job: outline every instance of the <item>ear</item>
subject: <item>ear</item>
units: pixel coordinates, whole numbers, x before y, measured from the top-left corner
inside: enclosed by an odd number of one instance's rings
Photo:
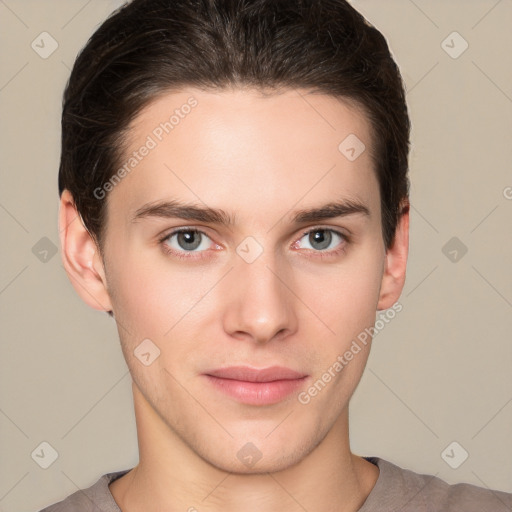
[[[62,260],[67,274],[75,290],[85,303],[94,309],[105,311],[112,311],[112,305],[107,289],[105,273],[102,260],[97,245],[84,225],[81,217],[76,209],[72,195],[68,190],[64,190],[61,196],[59,212],[59,232]]]
[[[409,213],[410,205],[408,200],[401,204],[401,214],[399,218],[393,242],[390,248],[386,251],[385,262],[385,268],[382,279],[377,310],[380,311],[390,308],[400,297],[405,282],[409,240]]]

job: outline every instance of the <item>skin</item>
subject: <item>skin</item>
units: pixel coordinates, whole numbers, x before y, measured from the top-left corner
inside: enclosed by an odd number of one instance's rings
[[[393,246],[386,252],[382,238],[379,190],[372,159],[370,125],[362,112],[331,96],[289,90],[266,97],[249,90],[200,91],[192,88],[163,95],[148,105],[131,124],[127,153],[139,148],[156,127],[193,95],[199,104],[108,194],[107,242],[101,253],[78,217],[69,191],[62,194],[59,217],[63,265],[79,296],[94,309],[114,311],[122,348],[131,375],[139,445],[139,465],[109,486],[123,512],[140,510],[257,511],[358,511],[380,475],[378,468],[349,450],[348,405],[363,373],[371,343],[367,344],[307,405],[299,403],[296,392],[277,404],[259,406],[243,404],[211,387],[202,373],[210,369],[241,364],[258,368],[281,364],[309,375],[300,391],[306,390],[348,349],[357,335],[375,323],[375,312],[389,308],[398,300],[404,284],[408,249],[409,214],[406,207],[398,225]],[[135,210],[148,203],[169,198],[221,209],[237,217],[233,227],[174,218],[146,218],[131,222]],[[357,214],[298,225],[290,221],[295,209],[318,206],[340,199],[355,199],[367,205],[370,215]],[[195,228],[203,232],[200,247],[190,250],[174,236],[161,244],[158,239],[178,227]],[[366,150],[352,163],[338,149],[340,142],[352,132],[366,145]],[[160,356],[146,367],[134,355],[135,348],[147,337],[160,349]],[[334,234],[326,249],[302,233],[315,228],[333,229],[350,235],[348,242]],[[250,264],[235,249],[248,237],[254,237],[264,251]],[[238,459],[237,452],[250,441],[263,456],[250,468]],[[190,259],[180,259],[162,251],[165,243]]]

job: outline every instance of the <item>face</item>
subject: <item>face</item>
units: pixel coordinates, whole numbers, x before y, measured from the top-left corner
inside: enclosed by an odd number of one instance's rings
[[[316,447],[346,414],[348,402],[358,383],[368,358],[370,339],[349,361],[343,357],[364,330],[374,325],[376,310],[391,307],[398,293],[383,296],[386,253],[382,239],[379,189],[371,154],[370,126],[361,112],[332,97],[289,91],[265,97],[256,92],[240,91],[205,92],[191,89],[164,95],[147,106],[131,125],[124,170],[120,182],[109,188],[107,234],[104,255],[106,286],[120,336],[123,352],[137,389],[162,423],[199,456],[225,471],[251,472],[241,459],[245,452],[262,455],[257,471],[274,471],[295,464]],[[258,369],[277,366],[296,371],[301,378],[270,384],[245,384],[212,377],[212,372],[236,365]],[[338,146],[353,133],[367,148],[358,156],[361,145]],[[343,207],[326,215],[325,206],[332,203]],[[209,215],[197,209],[211,209]]]

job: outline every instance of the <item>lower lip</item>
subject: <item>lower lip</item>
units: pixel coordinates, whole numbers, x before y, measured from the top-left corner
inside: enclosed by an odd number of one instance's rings
[[[303,377],[299,379],[282,380],[267,382],[251,382],[229,379],[220,378],[208,375],[205,375],[214,387],[215,386],[219,390],[245,404],[258,405],[267,405],[277,403],[281,401],[302,387],[307,377]]]

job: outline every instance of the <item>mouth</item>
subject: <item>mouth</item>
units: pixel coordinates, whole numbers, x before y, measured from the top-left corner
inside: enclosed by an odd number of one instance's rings
[[[288,368],[276,366],[259,369],[243,366],[234,366],[209,371],[203,374],[210,384],[217,390],[242,403],[253,405],[268,405],[277,403],[281,401],[304,385],[308,375]]]

